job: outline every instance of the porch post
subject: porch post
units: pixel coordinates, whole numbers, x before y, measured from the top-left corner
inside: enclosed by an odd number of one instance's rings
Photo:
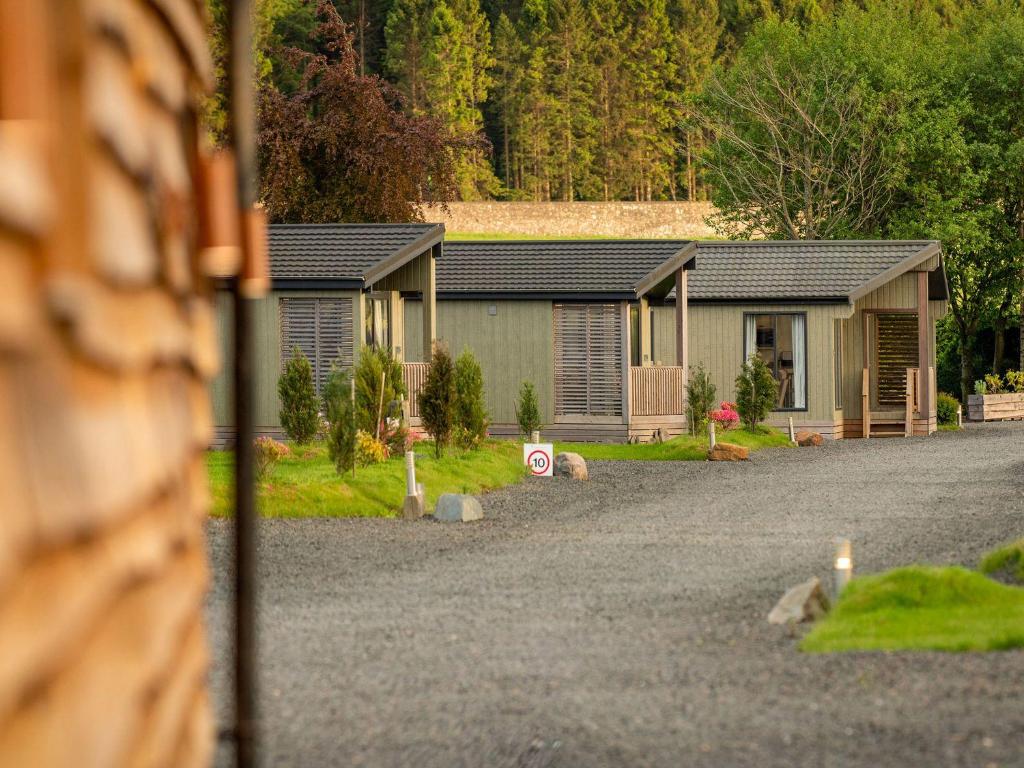
[[[393,290],[388,293],[389,321],[391,348],[392,353],[398,361],[405,362],[406,358],[404,331],[404,302],[399,291]]]
[[[919,369],[918,386],[919,390],[918,395],[920,411],[926,423],[930,416],[931,406],[930,400],[931,388],[931,382],[929,373],[930,363],[929,344],[930,340],[930,325],[928,315],[928,272],[921,271],[917,273],[917,294]],[[925,434],[929,431],[926,425]]]
[[[622,348],[622,402],[623,424],[629,424],[630,420],[631,402],[630,389],[631,373],[630,369],[631,365],[630,342],[631,329],[630,316],[630,303],[624,300],[621,304]]]
[[[638,331],[639,335],[640,365],[647,366],[653,364],[653,353],[651,341],[651,323],[649,302],[646,296],[640,296],[638,314],[639,312],[639,326]]]
[[[688,380],[688,281],[687,271],[681,268],[676,271],[675,279],[676,301],[675,315],[676,345],[676,364],[683,368],[683,374],[684,382]]]
[[[430,361],[432,354],[433,344],[436,339],[436,298],[435,257],[439,246],[434,246],[424,264],[422,280],[423,332],[423,361]]]

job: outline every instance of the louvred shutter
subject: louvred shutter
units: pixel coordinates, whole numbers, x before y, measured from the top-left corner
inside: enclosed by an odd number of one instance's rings
[[[317,379],[318,389],[325,384],[333,363],[342,368],[351,368],[353,364],[353,301],[349,298],[319,299],[317,348],[318,352]]]
[[[876,315],[877,381],[877,399],[880,406],[904,407],[906,399],[906,368],[918,368],[918,333],[916,313],[893,313]]]
[[[622,416],[622,339],[620,306],[616,304],[554,304],[555,408],[555,416]]]

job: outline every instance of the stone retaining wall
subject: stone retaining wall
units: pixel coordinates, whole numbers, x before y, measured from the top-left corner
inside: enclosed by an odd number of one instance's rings
[[[703,221],[714,210],[710,203],[670,202],[504,202],[489,201],[485,202],[458,202],[449,204],[447,212],[438,206],[424,208],[425,221],[443,222],[449,232],[519,234],[526,236],[581,236],[643,238],[707,238],[715,236],[715,231]]]

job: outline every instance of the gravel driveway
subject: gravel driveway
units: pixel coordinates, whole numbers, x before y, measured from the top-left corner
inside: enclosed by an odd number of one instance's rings
[[[263,755],[265,766],[514,766],[518,768],[622,766],[1024,766],[1024,651],[959,656],[935,653],[802,655],[787,630],[768,625],[764,618],[783,589],[812,575],[828,578],[833,536],[849,535],[860,574],[912,562],[975,564],[981,553],[1024,532],[1024,423],[979,426],[922,439],[851,440],[813,449],[763,451],[747,464],[591,462],[589,484],[536,479],[484,496],[485,521],[464,525],[378,520],[265,521],[261,530]],[[222,720],[230,719],[228,618],[230,526],[210,523],[215,582],[210,611],[215,652],[214,687]]]

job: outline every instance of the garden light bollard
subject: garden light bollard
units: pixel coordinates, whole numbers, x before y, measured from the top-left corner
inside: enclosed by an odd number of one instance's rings
[[[835,597],[838,598],[849,582],[852,576],[852,550],[851,543],[848,539],[842,538],[836,538],[836,549],[834,563],[834,575]]]
[[[534,430],[531,434],[531,442],[535,444],[540,442],[540,430]]]
[[[709,429],[709,449],[714,450],[716,443],[715,421],[710,421],[708,425]]]
[[[793,418],[791,415],[788,420],[789,428],[789,436],[790,442],[796,443]]]
[[[957,424],[958,428],[962,428],[962,423],[963,419],[962,414],[962,405],[957,405]]]
[[[405,451],[406,478],[407,496],[416,495],[417,484],[415,477],[415,453],[412,451]]]

